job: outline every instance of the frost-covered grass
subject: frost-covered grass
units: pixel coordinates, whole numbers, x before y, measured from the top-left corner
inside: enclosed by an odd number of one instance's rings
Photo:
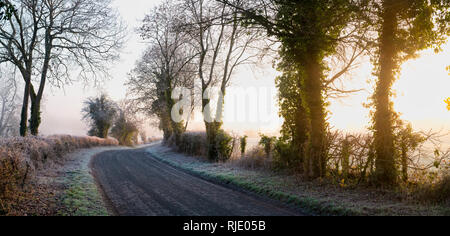
[[[39,199],[43,193],[36,193],[35,189],[42,188],[36,182],[38,172],[57,168],[59,164],[63,163],[65,155],[78,149],[100,146],[117,146],[118,142],[114,139],[102,139],[94,137],[81,137],[66,135],[59,135],[47,137],[21,137],[0,139],[0,215],[12,215],[43,214],[38,205],[42,203]],[[32,204],[29,202],[37,202]]]
[[[61,198],[63,206],[58,215],[83,216],[106,216],[110,215],[104,202],[101,195],[100,190],[90,172],[89,164],[92,157],[101,152],[109,150],[114,150],[119,148],[94,148],[92,149],[84,149],[71,154],[67,158],[68,160],[62,168],[56,181],[65,186]]]
[[[350,189],[342,188],[324,181],[303,181],[302,178],[286,173],[269,171],[262,168],[251,169],[247,168],[243,168],[241,163],[211,163],[201,158],[190,157],[173,151],[169,148],[159,145],[154,145],[146,150],[161,161],[178,168],[183,169],[195,175],[214,181],[227,184],[278,200],[289,203],[302,208],[309,214],[330,215],[450,215],[450,207],[443,205],[431,205],[417,204],[406,199],[398,199],[399,196],[392,192],[361,187],[361,188]]]

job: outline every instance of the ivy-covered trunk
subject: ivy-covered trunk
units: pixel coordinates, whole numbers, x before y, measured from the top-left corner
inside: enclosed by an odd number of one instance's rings
[[[20,130],[20,135],[23,137],[27,136],[28,126],[27,127],[28,118],[28,114],[29,98],[31,83],[31,79],[29,78],[27,78],[25,83],[24,93],[22,107],[21,113]]]
[[[166,112],[165,114],[161,114],[160,121],[160,127],[163,132],[163,140],[165,144],[170,138],[173,134],[172,124],[171,122],[171,118]]]
[[[212,111],[209,105],[209,103],[212,101],[209,99],[202,98],[202,109],[204,116],[205,130],[206,128],[207,148],[208,152],[207,155],[208,159],[212,161],[216,161],[218,157],[219,153],[218,149],[216,145],[216,137],[218,132],[220,128],[219,122],[215,122],[214,118],[212,115]],[[203,94],[204,94],[208,87],[204,86],[202,90]]]
[[[391,7],[395,5],[396,0],[389,0],[383,2],[384,11],[382,15],[382,31],[380,36],[379,67],[378,81],[374,97],[375,112],[374,117],[375,140],[376,160],[376,168],[375,173],[376,181],[380,184],[386,184],[390,185],[395,183],[397,179],[397,172],[395,162],[395,154],[393,130],[393,122],[394,118],[393,105],[390,100],[391,92],[391,88],[395,80],[396,68],[396,58],[395,35],[397,24],[398,26],[396,8]]]
[[[307,156],[309,165],[306,173],[308,177],[315,178],[324,177],[326,173],[326,154],[325,150],[326,126],[324,101],[323,92],[323,84],[322,77],[323,77],[321,61],[314,51],[308,53],[309,57],[304,64],[306,74],[304,80],[304,104],[308,119],[309,129],[309,144]]]
[[[31,114],[29,124],[30,122],[30,131],[32,135],[37,136],[39,132],[38,130],[41,122],[41,121],[40,100],[35,99],[34,101],[32,98],[31,107]]]
[[[170,83],[171,79],[167,79],[167,88],[165,92],[165,98],[167,106],[167,114],[170,119],[171,134],[172,136],[175,140],[175,144],[177,147],[180,143],[182,134],[184,133],[184,125],[183,121],[177,122],[172,119],[171,113],[176,103],[177,102],[172,99],[172,94],[173,90],[171,85]],[[183,111],[181,112],[186,112],[184,111]]]

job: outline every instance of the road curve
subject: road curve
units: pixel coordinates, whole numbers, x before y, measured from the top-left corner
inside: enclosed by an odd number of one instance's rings
[[[284,216],[298,215],[302,213],[286,208],[280,204],[209,182],[179,170],[157,160],[143,149],[130,149],[104,152],[94,157],[91,163],[93,173],[97,180],[112,211],[117,215],[132,216]]]

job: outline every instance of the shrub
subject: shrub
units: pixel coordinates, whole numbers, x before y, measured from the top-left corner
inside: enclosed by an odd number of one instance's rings
[[[219,130],[215,138],[215,143],[218,154],[217,160],[220,161],[226,161],[230,159],[235,145],[235,139],[223,130]]]
[[[293,169],[301,167],[301,163],[302,161],[298,155],[299,152],[296,151],[294,147],[292,147],[292,144],[284,141],[280,139],[281,140],[277,140],[274,146],[273,164],[274,168],[279,169]]]
[[[443,202],[450,203],[450,174],[448,174],[435,186],[434,191],[434,193],[432,197],[436,202]]]
[[[23,167],[19,159],[21,155],[18,151],[8,150],[4,148],[0,148],[0,211],[0,215],[7,215],[14,211],[16,201],[20,198],[21,192],[18,187],[23,187],[24,182],[27,178],[28,172],[27,174],[28,169]]]
[[[178,146],[175,146],[175,139],[170,137],[168,142],[169,146],[174,146],[180,152],[193,156],[200,156],[205,157],[207,153],[207,148],[206,135],[205,133],[197,132],[188,132],[190,133],[185,133],[181,135],[180,139],[179,144]]]
[[[266,153],[262,147],[257,146],[249,150],[246,155],[236,160],[232,160],[232,164],[239,167],[249,169],[258,169],[269,170],[273,169],[273,162],[271,158],[267,157]]]
[[[439,182],[432,184],[428,184],[419,188],[416,193],[421,201],[429,202],[434,203],[445,203],[450,204],[450,174],[446,174]]]
[[[177,146],[174,136],[170,138],[166,144],[176,148],[178,152],[184,153],[188,155],[195,156],[207,157],[208,151],[208,144],[206,134],[205,132],[188,132],[181,135]],[[218,153],[216,159],[218,161],[226,161],[230,159],[234,151],[236,144],[236,140],[224,131],[223,130],[219,130],[216,135],[214,142],[215,147]]]
[[[83,148],[87,148],[95,146],[111,146],[118,145],[118,141],[114,139],[102,139],[94,137],[78,137],[66,135],[58,135],[45,138],[41,137],[20,137],[0,139],[0,215],[12,214],[17,208],[24,207],[17,203],[19,197],[24,198],[24,189],[27,185],[32,183],[35,175],[36,170],[50,168],[53,162],[61,161],[64,155],[76,149]]]

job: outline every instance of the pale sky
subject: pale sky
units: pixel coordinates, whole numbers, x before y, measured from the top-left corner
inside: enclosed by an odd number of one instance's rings
[[[86,87],[81,82],[66,86],[64,90],[52,88],[47,90],[43,107],[41,131],[43,135],[56,134],[86,135],[87,128],[81,119],[81,113],[82,103],[86,98],[97,95],[100,91],[106,91],[113,99],[117,101],[125,98],[126,90],[124,83],[127,78],[127,74],[134,66],[135,61],[139,58],[146,46],[134,31],[147,12],[160,1],[140,0],[115,0],[114,5],[118,8],[123,20],[128,24],[129,39],[122,54],[121,61],[111,68],[112,78],[102,84],[101,88]],[[450,77],[444,68],[450,65],[450,44],[446,44],[443,52],[437,55],[431,50],[424,51],[420,58],[409,61],[403,65],[402,75],[395,85],[397,96],[395,100],[395,109],[403,114],[402,118],[412,122],[414,128],[422,130],[434,129],[450,131],[450,112],[446,110],[446,106],[443,101],[446,97],[450,97]],[[278,117],[278,111],[276,97],[274,93],[274,79],[277,73],[269,64],[258,69],[250,68],[243,68],[235,75],[233,83],[229,90],[231,94],[241,89],[253,88],[257,91],[259,102],[256,109],[251,100],[226,98],[225,120],[231,122],[225,122],[225,129],[239,133],[249,131],[250,133],[267,132],[273,133],[278,130],[283,120]],[[332,114],[329,121],[333,127],[350,132],[360,132],[366,129],[370,121],[368,117],[368,110],[362,106],[373,91],[367,81],[373,78],[371,74],[372,69],[370,63],[365,62],[354,72],[347,82],[350,88],[364,88],[364,91],[339,100],[332,100],[329,109]],[[201,116],[196,115],[197,121],[192,123],[190,129],[199,129],[203,127]],[[148,136],[159,135],[155,128],[149,130]],[[244,121],[239,120],[240,111],[245,111]],[[251,117],[256,115],[259,119],[252,121]],[[262,101],[267,101],[265,105]]]

